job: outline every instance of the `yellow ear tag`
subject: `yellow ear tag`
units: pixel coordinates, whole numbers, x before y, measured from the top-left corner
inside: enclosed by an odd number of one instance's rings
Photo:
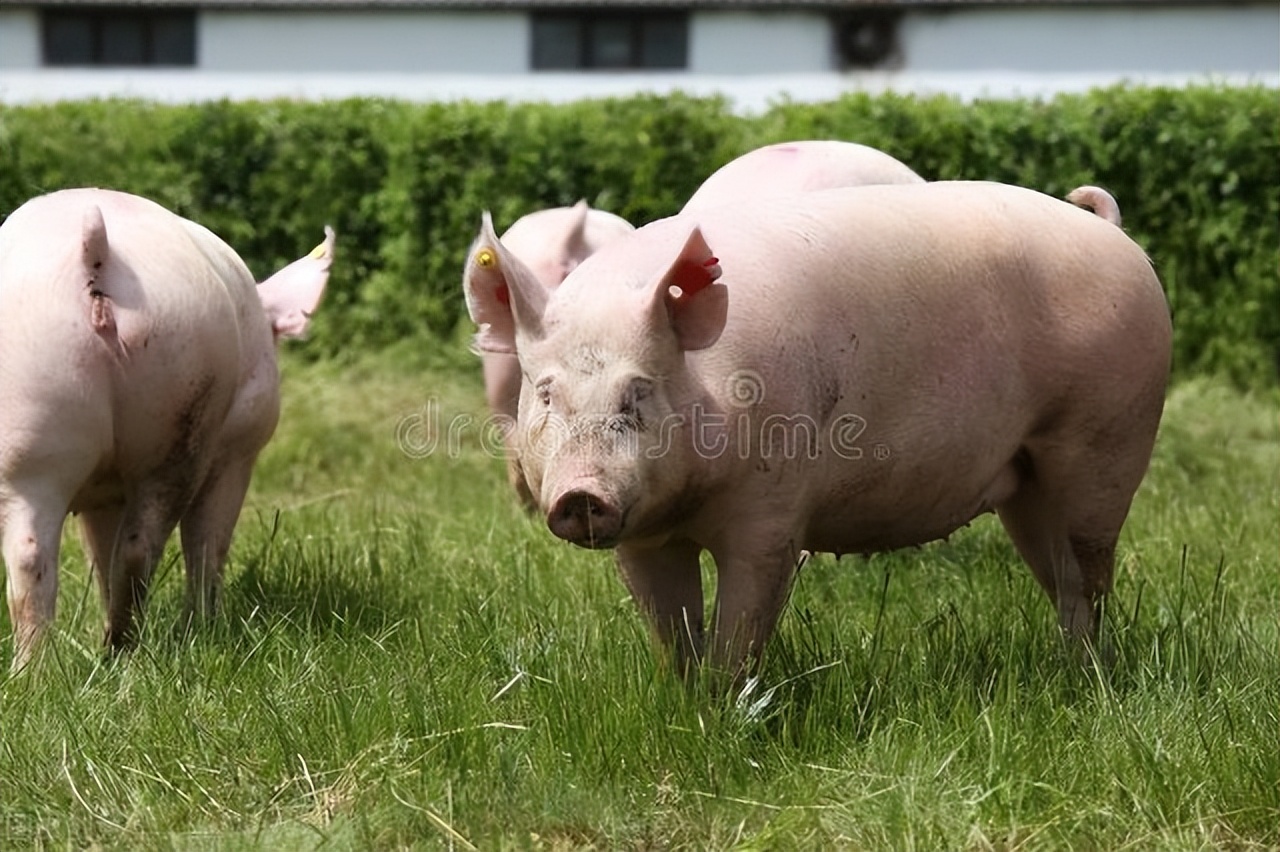
[[[496,257],[492,251],[488,249],[482,249],[476,253],[474,260],[476,264],[482,268],[488,269],[496,266],[497,261]]]
[[[311,251],[307,256],[314,259],[321,259],[326,255],[327,247],[327,243],[323,242],[311,250]]]

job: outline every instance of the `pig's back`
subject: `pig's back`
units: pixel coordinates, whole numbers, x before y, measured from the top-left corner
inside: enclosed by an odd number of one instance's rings
[[[146,199],[125,193],[98,189],[70,189],[32,199],[12,214],[0,231],[0,267],[7,273],[0,280],[0,296],[22,306],[29,314],[55,314],[70,310],[89,283],[80,274],[85,215],[95,206],[101,213],[107,237],[108,257],[104,267],[96,272],[94,286],[109,292],[122,311],[145,310],[154,317],[210,316],[213,324],[225,319],[225,307],[253,296],[253,279],[236,253],[205,229]]]
[[[724,366],[746,355],[777,359],[785,347],[816,367],[840,369],[842,355],[906,383],[940,371],[964,372],[960,356],[1029,361],[1067,359],[1072,373],[1106,368],[1131,333],[1144,328],[1156,334],[1169,323],[1163,293],[1144,253],[1120,229],[1090,213],[1034,191],[991,183],[953,182],[911,186],[863,187],[816,192],[799,199],[721,209],[695,216],[723,271],[721,280],[729,289],[729,314],[723,337],[703,358],[714,366]]]
[[[834,188],[878,184],[920,184],[924,180],[902,162],[877,149],[855,143],[827,140],[805,140],[767,146],[747,153],[727,163],[707,178],[685,204],[682,213],[695,213],[731,203],[756,203],[762,199]]]
[[[107,190],[75,189],[38,197],[13,213],[0,233],[0,313],[22,317],[22,323],[0,326],[0,353],[4,359],[4,397],[16,403],[6,415],[7,427],[36,432],[76,422],[111,446],[118,465],[147,467],[154,434],[171,429],[174,412],[202,411],[215,417],[228,408],[242,369],[242,320],[256,295],[251,277],[238,256],[215,237],[147,199]],[[87,276],[83,258],[85,216],[95,207],[100,211],[108,246],[102,265]],[[105,295],[109,312],[94,307],[94,291]]]
[[[813,194],[800,203],[708,214],[701,225],[730,292],[728,321],[721,339],[706,351],[689,353],[688,363],[725,411],[752,418],[748,435],[760,444],[737,456],[771,455],[772,488],[795,488],[795,501],[812,505],[811,541],[818,550],[876,549],[908,543],[918,532],[897,529],[903,506],[932,521],[934,535],[943,535],[984,509],[991,484],[1027,439],[1064,412],[1119,411],[1130,405],[1158,406],[1168,369],[1169,322],[1163,294],[1144,254],[1118,228],[1087,212],[1031,191],[991,184],[962,183],[847,189]],[[815,424],[815,456],[787,449],[773,423],[790,424],[807,417]]]

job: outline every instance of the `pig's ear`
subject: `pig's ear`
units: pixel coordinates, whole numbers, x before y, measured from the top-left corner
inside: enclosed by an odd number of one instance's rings
[[[325,240],[305,256],[283,268],[259,285],[257,290],[276,339],[285,337],[294,338],[303,336],[308,328],[310,319],[322,296],[327,283],[334,255],[335,234],[332,228],[325,226]]]
[[[681,250],[669,268],[658,278],[652,310],[670,324],[682,349],[695,350],[707,348],[717,341],[725,326],[728,306],[728,288],[717,281],[721,274],[721,266],[696,225],[687,237]]]
[[[464,292],[469,314],[479,328],[474,347],[477,351],[516,354],[517,328],[523,334],[541,336],[541,321],[547,298],[545,289],[528,267],[506,249],[495,234],[490,213],[485,211],[482,217],[481,229],[471,247],[464,271]]]
[[[586,200],[582,198],[571,209],[571,216],[563,247],[564,270],[566,275],[579,265],[590,253],[586,237],[586,226],[590,208]]]

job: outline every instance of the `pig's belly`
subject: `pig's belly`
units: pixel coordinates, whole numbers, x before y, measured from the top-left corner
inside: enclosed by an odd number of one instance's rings
[[[125,499],[124,483],[118,471],[113,468],[100,468],[77,490],[70,503],[67,510],[73,514],[122,505]]]
[[[815,495],[805,530],[803,547],[811,551],[841,554],[878,552],[925,543],[943,538],[981,514],[992,511],[1011,497],[1017,489],[1020,475],[1016,459],[983,470],[957,471],[950,476],[941,471],[932,476],[902,476],[871,483],[858,480],[839,482],[825,494]]]

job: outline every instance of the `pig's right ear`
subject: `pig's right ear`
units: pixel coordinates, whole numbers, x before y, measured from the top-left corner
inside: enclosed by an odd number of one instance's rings
[[[475,341],[476,351],[516,354],[516,334],[540,336],[542,315],[546,305],[547,293],[532,271],[504,247],[495,234],[489,212],[485,210],[479,234],[471,247],[464,271],[464,292],[469,314],[479,328]]]

